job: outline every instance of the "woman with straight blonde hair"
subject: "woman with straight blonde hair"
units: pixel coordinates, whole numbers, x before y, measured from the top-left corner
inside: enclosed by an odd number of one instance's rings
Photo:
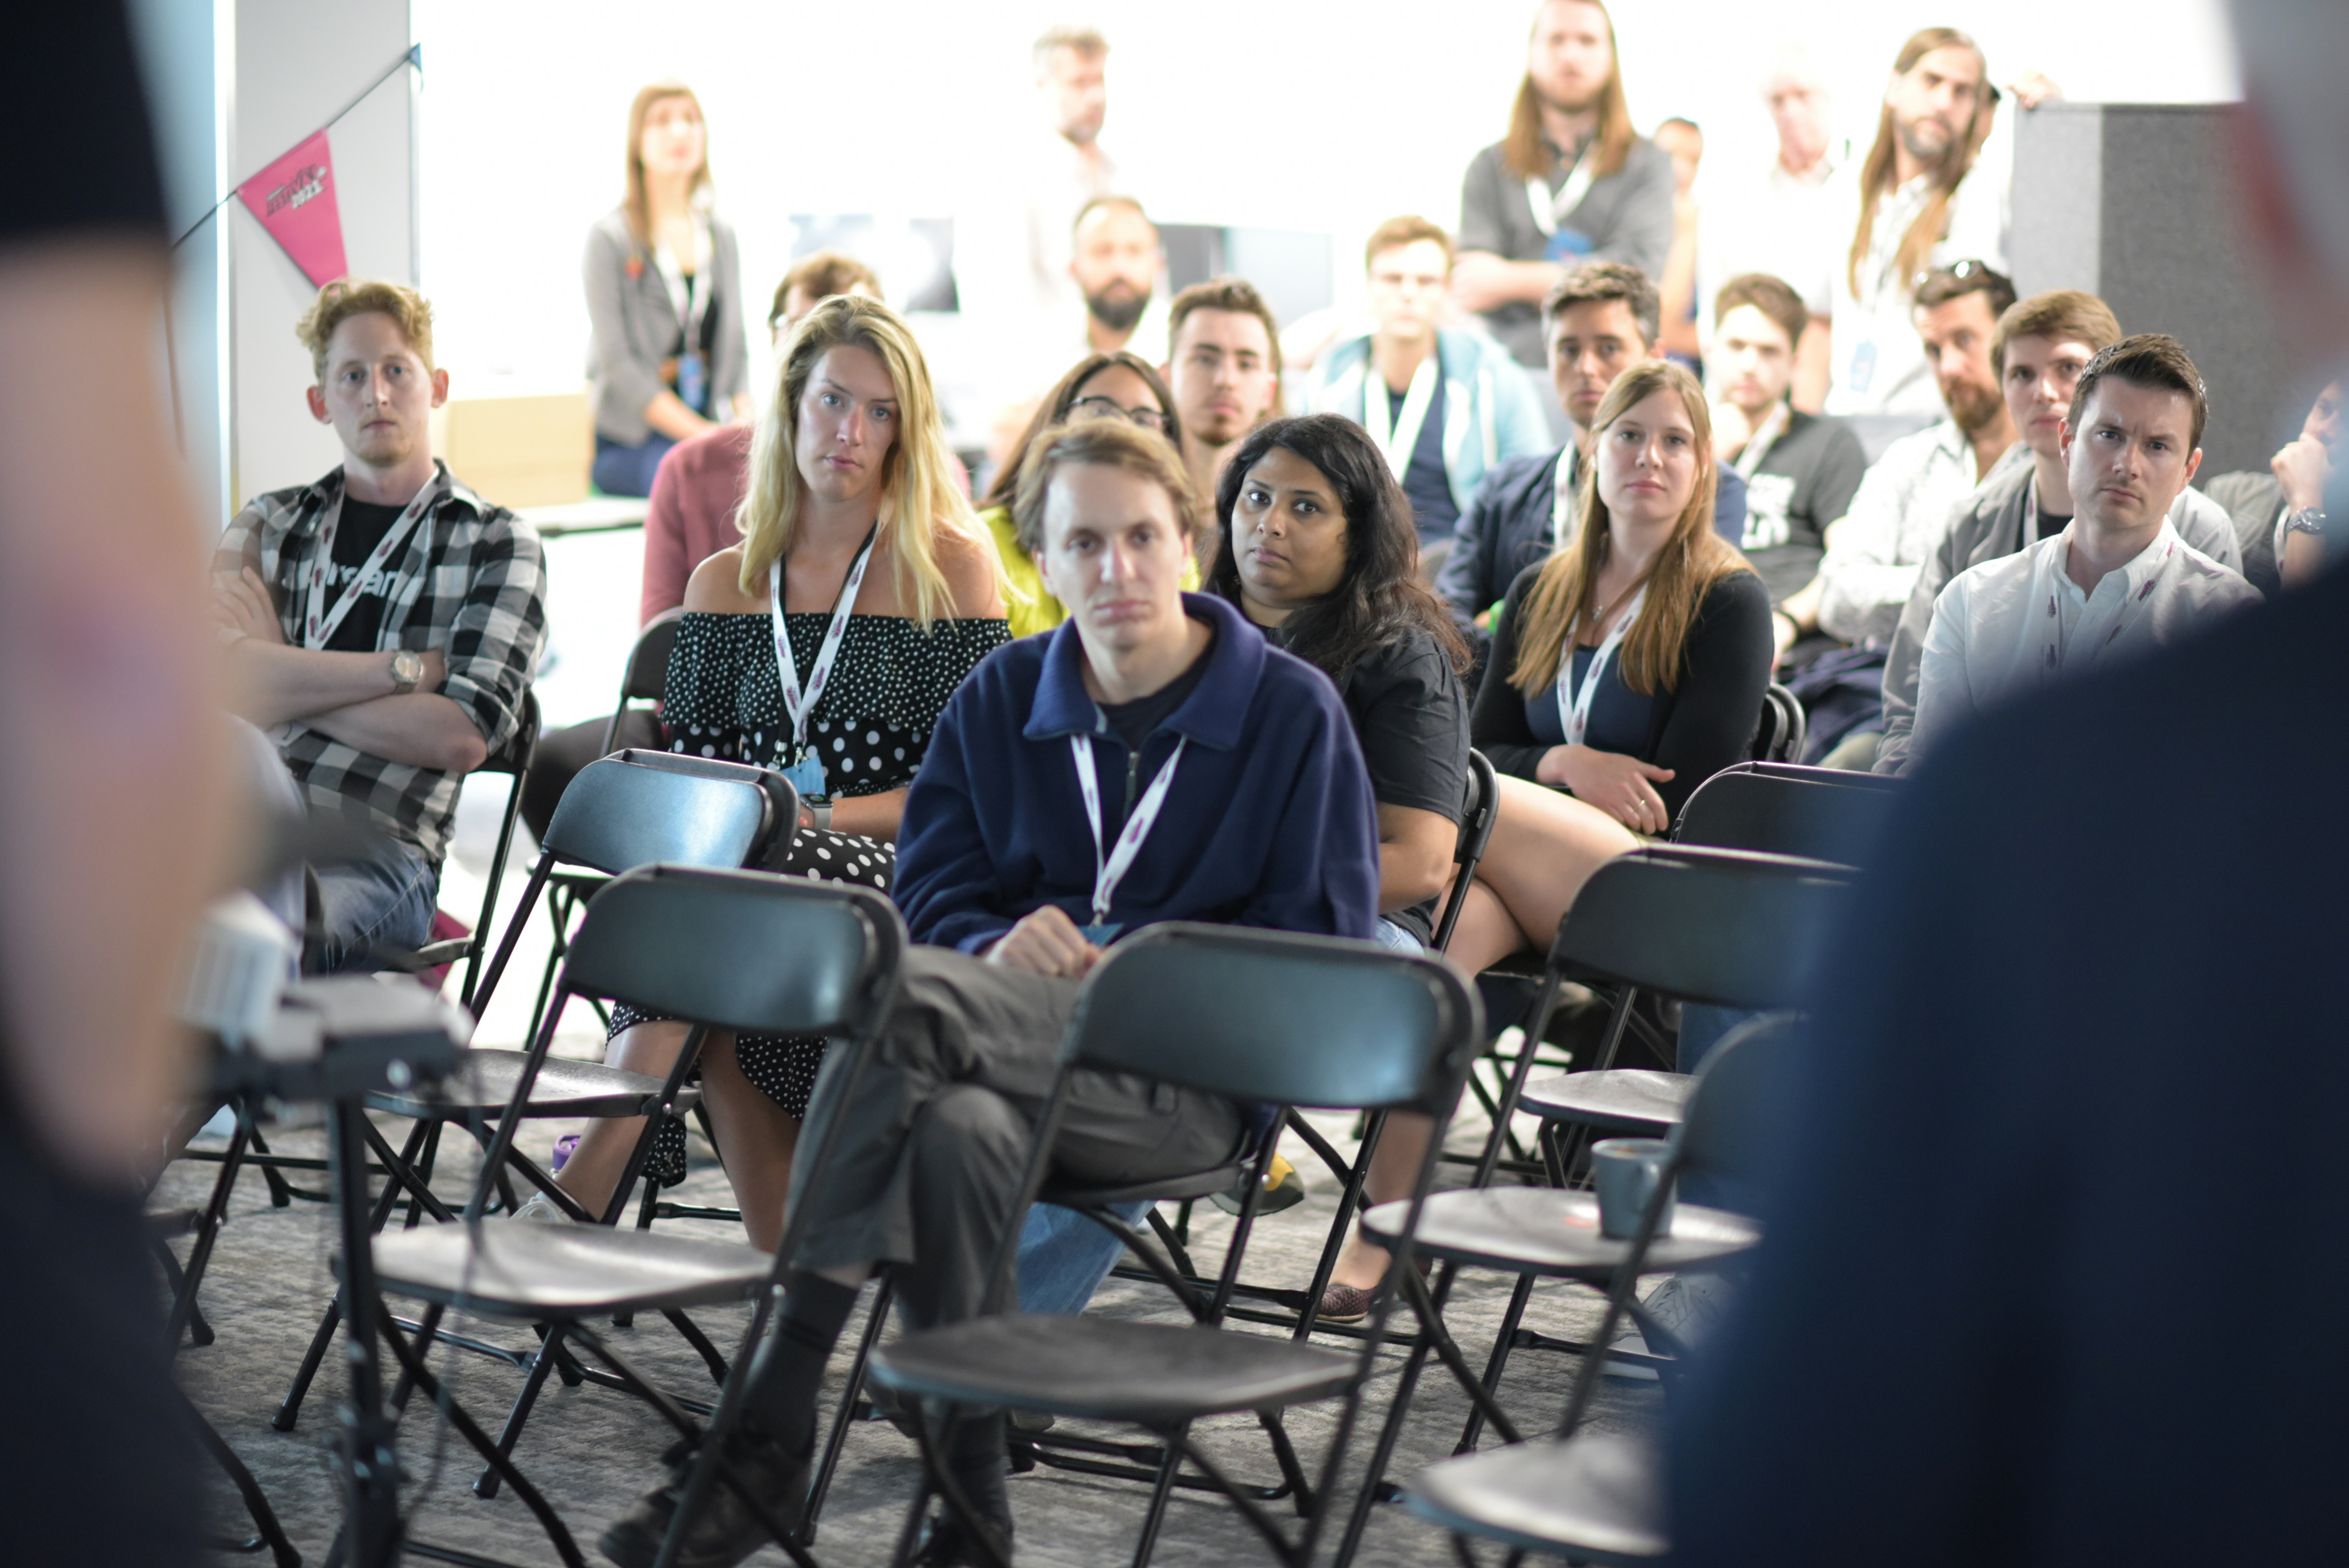
[[[609,494],[647,496],[660,459],[675,443],[727,422],[749,418],[749,371],[738,249],[734,232],[714,210],[706,122],[698,100],[685,83],[665,79],[640,89],[629,108],[624,201],[592,228],[583,268],[593,333],[589,366],[595,421],[595,482]]]
[[[1008,633],[993,548],[956,485],[926,362],[905,323],[879,301],[856,295],[828,297],[798,324],[784,346],[779,387],[754,435],[740,544],[709,557],[690,577],[661,711],[676,751],[770,767],[792,778],[803,801],[798,832],[778,871],[888,888],[903,799],[949,696]],[[711,1034],[701,1058],[705,1099],[753,1244],[778,1244],[792,1152],[825,1046],[822,1037],[774,1038]],[[594,1121],[561,1173],[564,1188],[593,1211],[606,1203],[637,1132],[635,1121]],[[609,1064],[661,1075],[674,1060],[687,1026],[616,1006]],[[681,1130],[665,1142],[666,1169],[682,1163]]]

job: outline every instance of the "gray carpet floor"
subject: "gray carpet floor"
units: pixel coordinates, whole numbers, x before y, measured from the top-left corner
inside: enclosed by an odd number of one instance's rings
[[[326,1449],[347,1382],[337,1344],[291,1432],[269,1425],[331,1292],[332,1213],[313,1202],[274,1208],[260,1175],[248,1171],[239,1183],[201,1296],[216,1341],[181,1352],[179,1376],[196,1404],[261,1481],[305,1563],[321,1563],[341,1519]],[[551,1383],[519,1441],[515,1460],[561,1513],[591,1563],[595,1533],[654,1480],[669,1431],[650,1407],[616,1390]],[[470,1490],[481,1468],[471,1451],[419,1398],[400,1431],[407,1512],[416,1537],[529,1564],[561,1561],[532,1516],[508,1491],[483,1501]],[[1129,1562],[1147,1497],[1139,1484],[1041,1467],[1010,1483],[1020,1564],[1076,1565]],[[839,1478],[823,1510],[815,1551],[825,1563],[885,1563],[917,1479],[912,1445],[885,1422],[853,1427]],[[1309,1180],[1307,1202],[1258,1225],[1243,1277],[1282,1287],[1306,1284],[1335,1210],[1337,1187],[1293,1137],[1289,1151]],[[1270,1562],[1269,1550],[1226,1502],[1209,1493],[1177,1491],[1153,1561],[1171,1565]],[[1433,1360],[1404,1421],[1391,1474],[1399,1480],[1453,1449],[1469,1402]],[[615,1333],[615,1345],[664,1387],[687,1397],[711,1397],[709,1375],[677,1331],[657,1317]],[[434,1355],[458,1402],[494,1432],[523,1381],[514,1365],[445,1346]],[[1563,1406],[1577,1358],[1520,1350],[1503,1387],[1503,1404],[1530,1429],[1555,1420]],[[1446,1537],[1395,1503],[1375,1507],[1359,1562],[1384,1565],[1448,1561]],[[1470,1271],[1460,1275],[1447,1316],[1472,1362],[1488,1353],[1513,1281]],[[1403,1356],[1384,1353],[1339,1483],[1344,1503],[1357,1491],[1376,1429],[1391,1409]],[[1233,1473],[1278,1480],[1270,1452],[1251,1416],[1210,1422],[1203,1441]],[[1538,1287],[1526,1322],[1546,1333],[1578,1337],[1596,1327],[1599,1297],[1572,1286]],[[1156,1284],[1112,1278],[1091,1307],[1097,1314],[1168,1323],[1182,1315]],[[1661,1409],[1655,1385],[1609,1378],[1599,1418],[1601,1427],[1652,1427]],[[1295,1409],[1287,1425],[1314,1475],[1335,1431],[1336,1406]],[[158,1205],[200,1203],[219,1168],[184,1161],[166,1174]],[[723,1175],[697,1137],[686,1202],[730,1203]],[[449,1327],[521,1354],[536,1342],[523,1325],[457,1319]],[[1200,1266],[1220,1260],[1232,1222],[1205,1203],[1193,1218]],[[747,1307],[698,1312],[696,1318],[729,1353],[748,1321]],[[215,1488],[214,1527],[225,1536],[250,1532],[234,1493],[222,1480]],[[270,1139],[279,1152],[320,1152],[317,1130],[290,1130]],[[739,1240],[740,1228],[709,1221],[667,1221],[680,1232]],[[830,1372],[831,1399],[843,1389],[861,1311]],[[454,1199],[465,1191],[464,1162],[446,1161],[435,1187]],[[563,1123],[533,1123],[525,1148],[542,1158]],[[1453,1147],[1472,1151],[1483,1130],[1472,1122],[1454,1130]],[[1140,1436],[1083,1422],[1064,1429],[1105,1437]],[[752,1561],[784,1563],[771,1546]],[[1240,1323],[1232,1332],[1279,1332]]]

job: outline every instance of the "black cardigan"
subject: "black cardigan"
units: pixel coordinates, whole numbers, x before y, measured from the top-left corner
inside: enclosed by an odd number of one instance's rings
[[[1760,719],[1775,655],[1770,600],[1758,575],[1740,569],[1715,581],[1691,626],[1677,686],[1654,695],[1651,732],[1639,759],[1675,770],[1673,779],[1656,784],[1657,791],[1675,818],[1689,795],[1712,774],[1746,758]],[[1538,562],[1518,574],[1492,624],[1493,645],[1471,718],[1472,743],[1501,771],[1531,780],[1548,745],[1535,737],[1526,715],[1526,696],[1506,678],[1517,659],[1517,622],[1524,599],[1541,568]],[[1604,679],[1620,684],[1619,661],[1610,661]]]

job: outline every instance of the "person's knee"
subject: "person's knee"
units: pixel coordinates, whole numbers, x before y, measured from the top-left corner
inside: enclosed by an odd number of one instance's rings
[[[990,1176],[1017,1178],[1032,1131],[1019,1113],[1001,1096],[977,1085],[955,1085],[933,1096],[918,1114],[910,1134],[917,1180],[938,1179],[949,1183],[976,1186]]]

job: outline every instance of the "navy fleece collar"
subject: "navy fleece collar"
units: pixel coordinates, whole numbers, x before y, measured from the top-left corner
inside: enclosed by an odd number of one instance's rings
[[[1263,636],[1240,634],[1254,629],[1237,610],[1218,597],[1187,592],[1181,596],[1186,614],[1209,625],[1216,634],[1205,656],[1208,665],[1196,687],[1161,726],[1203,745],[1226,750],[1235,749],[1269,651]],[[1082,683],[1083,650],[1073,618],[1051,633],[1031,711],[1021,734],[1030,741],[1097,732],[1099,710]]]

